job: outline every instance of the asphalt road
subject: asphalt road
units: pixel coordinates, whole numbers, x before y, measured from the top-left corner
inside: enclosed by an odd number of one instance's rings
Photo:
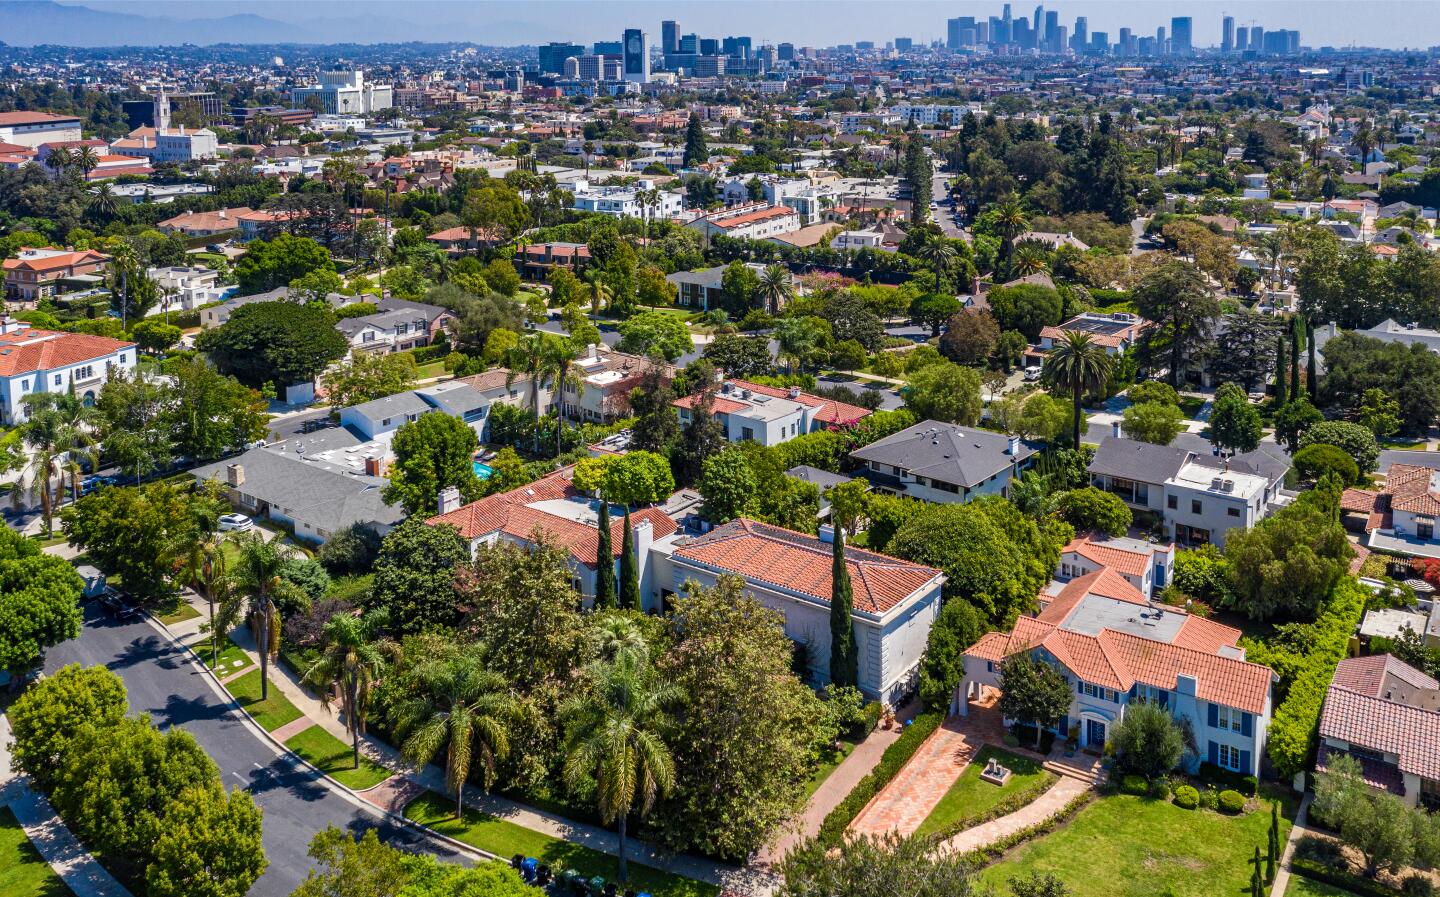
[[[378,810],[362,808],[336,793],[319,775],[281,754],[246,727],[216,696],[189,655],[160,635],[144,619],[120,624],[99,615],[93,604],[87,604],[85,624],[80,637],[49,650],[44,664],[48,673],[70,663],[105,666],[124,678],[132,713],[148,713],[160,729],[180,725],[192,734],[220,768],[226,787],[246,787],[264,812],[263,843],[271,865],[250,891],[251,897],[287,897],[299,884],[313,864],[305,852],[313,835],[331,824],[357,834],[376,827],[382,839],[394,846],[431,853],[447,861],[463,861],[462,857],[438,840],[393,823]]]

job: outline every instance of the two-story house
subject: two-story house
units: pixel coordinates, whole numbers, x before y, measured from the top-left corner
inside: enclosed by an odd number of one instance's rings
[[[104,384],[118,371],[132,372],[137,362],[136,343],[87,334],[38,330],[26,323],[7,316],[0,319],[0,423],[13,427],[28,419],[28,409],[23,400],[25,396],[42,392],[66,393],[71,391],[89,406],[97,400]]]
[[[1056,326],[1046,326],[1041,330],[1039,346],[1040,350],[1048,353],[1067,332],[1076,331],[1089,334],[1094,342],[1103,347],[1107,355],[1119,355],[1136,345],[1146,329],[1154,325],[1137,315],[1124,313],[1084,312]]]
[[[1173,569],[1176,548],[1173,544],[1144,541],[1127,537],[1112,537],[1091,533],[1079,535],[1063,548],[1055,573],[1055,579],[1063,584],[1106,568],[1120,576],[1143,595],[1153,596],[1167,585]]]
[[[1255,451],[1224,459],[1178,446],[1159,446],[1113,435],[1103,440],[1088,468],[1093,486],[1121,497],[1132,509],[1155,515],[1162,521],[1166,536],[1183,545],[1213,544],[1223,547],[1226,533],[1233,528],[1250,528],[1275,507],[1290,462],[1276,446],[1262,446]]]
[[[107,273],[111,258],[94,250],[77,251],[53,248],[21,248],[15,258],[4,260],[0,267],[4,274],[5,298],[10,301],[33,302],[52,297],[64,292],[62,285],[68,278],[102,277]]]
[[[677,288],[676,301],[677,306],[707,311],[713,308],[720,308],[723,294],[723,282],[726,266],[717,266],[693,271],[678,271],[666,277],[667,281]],[[757,263],[745,263],[748,267],[758,275],[765,271],[765,266]]]
[[[861,475],[871,483],[875,491],[940,503],[963,503],[982,495],[1007,495],[1010,482],[1028,467],[1036,450],[1016,437],[930,420],[926,420],[851,452],[851,457],[865,465]]]
[[[1273,672],[1267,667],[1247,661],[1239,643],[1240,631],[1175,608],[1153,604],[1121,577],[1104,569],[1073,580],[1046,602],[1036,617],[1020,617],[1010,632],[990,632],[964,653],[964,674],[955,694],[954,709],[968,715],[970,700],[983,697],[984,689],[1001,689],[1004,660],[1022,652],[1059,670],[1075,693],[1068,712],[1054,728],[1059,738],[1074,737],[1082,749],[1098,753],[1134,701],[1150,701],[1168,709],[1175,719],[1188,721],[1198,752],[1188,752],[1181,763],[1193,773],[1202,761],[1243,774],[1258,775],[1272,709]]]
[[[583,272],[592,261],[588,245],[581,243],[549,242],[523,245],[516,250],[513,261],[522,278],[538,281],[545,280],[553,268],[562,267],[577,275]]]
[[[1316,771],[1324,772],[1337,755],[1347,754],[1359,761],[1365,782],[1371,787],[1398,796],[1411,806],[1422,804],[1428,809],[1440,807],[1440,734],[1440,682],[1387,654],[1347,659],[1339,662],[1329,686],[1319,725],[1320,745],[1316,761]]]
[[[819,429],[830,429],[852,425],[870,414],[871,410],[802,392],[798,387],[782,389],[740,380],[725,380],[713,397],[709,411],[721,424],[727,441],[755,441],[771,446]],[[673,400],[683,425],[696,413],[699,394]]]
[[[160,288],[161,300],[147,312],[148,316],[195,310],[202,305],[220,301],[235,288],[220,284],[220,275],[218,271],[202,267],[173,266],[161,268],[148,268],[146,274]]]
[[[389,354],[430,344],[455,321],[454,314],[442,307],[390,298],[377,301],[377,313],[339,320],[335,326],[348,340],[351,352],[370,354]]]
[[[1366,545],[1392,553],[1423,557],[1440,557],[1440,535],[1437,531],[1436,521],[1440,516],[1440,470],[1408,464],[1393,464],[1387,469],[1385,486],[1379,490],[1346,489],[1342,497],[1342,513],[1362,515],[1353,528],[1367,532]]]
[[[640,382],[652,363],[649,359],[613,350],[603,345],[591,345],[573,364],[574,379],[566,381],[560,395],[561,411],[568,419],[599,423],[611,422],[630,413],[630,393]],[[667,364],[660,375],[668,382],[674,375],[674,369]]]

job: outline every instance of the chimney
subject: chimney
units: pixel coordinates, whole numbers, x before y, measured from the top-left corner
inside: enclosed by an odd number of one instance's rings
[[[439,491],[438,500],[438,512],[443,515],[459,509],[461,506],[461,498],[458,488],[454,486],[448,486]]]
[[[1118,419],[1112,421],[1112,435],[1117,438],[1122,437],[1122,425],[1120,420]]]
[[[227,484],[233,487],[238,487],[243,485],[245,481],[245,475],[243,465],[236,463],[228,464],[226,469],[227,475]]]
[[[218,217],[221,219],[227,219],[227,212],[224,208],[218,211]]]
[[[1011,435],[1009,438],[1006,454],[1014,457],[1018,455],[1020,441],[1020,437],[1017,435]]]
[[[366,475],[379,477],[383,475],[383,463],[381,458],[373,456],[367,456],[364,460],[364,471]]]

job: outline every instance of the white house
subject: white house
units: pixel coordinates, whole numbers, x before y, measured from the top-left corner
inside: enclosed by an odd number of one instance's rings
[[[44,392],[63,393],[72,391],[87,404],[94,404],[105,382],[117,371],[133,371],[137,362],[136,343],[87,334],[39,330],[7,316],[0,320],[0,422],[12,427],[28,419],[28,410],[22,400],[27,395]]]
[[[204,304],[220,301],[235,288],[219,284],[219,272],[208,268],[173,266],[161,268],[148,268],[146,274],[160,289],[161,301],[146,313],[150,316],[193,310]]]
[[[763,445],[772,446],[812,431],[851,425],[870,414],[871,410],[802,392],[798,387],[782,389],[739,380],[723,381],[712,401],[709,412],[721,422],[727,441],[757,441]],[[673,400],[682,423],[688,422],[695,411],[698,395],[692,395]]]
[[[789,206],[755,203],[726,209],[698,217],[686,223],[686,227],[696,230],[710,238],[721,236],[758,240],[793,232],[800,229],[803,223],[800,215]]]
[[[641,192],[654,190],[656,186],[653,180],[643,179],[629,185],[600,186],[591,184],[585,179],[574,181],[572,206],[575,210],[604,214],[622,218],[638,218],[648,220],[668,219],[681,213],[684,207],[684,200],[681,194],[661,190],[658,194],[658,204],[653,205],[642,201]]]
[[[1063,584],[1106,568],[1124,579],[1144,596],[1152,596],[1167,585],[1174,563],[1175,545],[1167,543],[1158,543],[1125,537],[1111,537],[1090,533],[1077,536],[1063,548],[1055,573],[1056,579]]]

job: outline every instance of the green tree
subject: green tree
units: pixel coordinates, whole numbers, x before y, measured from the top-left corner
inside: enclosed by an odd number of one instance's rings
[[[81,614],[78,604],[83,584],[71,565],[60,558],[40,553],[39,546],[11,530],[0,531],[0,668],[10,673],[12,688],[17,687],[25,671],[40,661],[43,650],[77,636],[80,630]]]
[[[1001,668],[999,708],[1004,717],[1028,721],[1036,727],[1036,749],[1040,746],[1042,730],[1054,727],[1068,713],[1073,697],[1071,686],[1064,676],[1047,663],[1035,660],[1028,653],[1019,653],[1006,658]]]
[[[384,666],[386,651],[377,634],[384,617],[373,615],[362,617],[343,612],[334,614],[324,626],[322,651],[320,655],[304,674],[304,680],[320,691],[323,702],[328,706],[334,692],[338,689],[346,727],[352,738],[353,769],[360,769],[359,737],[364,732],[373,687]]]
[[[257,388],[269,382],[279,387],[312,381],[332,362],[342,357],[348,348],[345,338],[334,326],[334,316],[328,309],[286,301],[249,303],[237,308],[223,326],[202,333],[196,340],[197,347],[206,353],[222,373],[235,376],[242,384]]]
[[[1343,421],[1322,421],[1307,428],[1296,442],[1297,448],[1318,444],[1333,445],[1348,453],[1355,461],[1361,474],[1369,474],[1376,470],[1378,463],[1379,447],[1372,432],[1363,426]]]
[[[633,316],[617,325],[622,338],[617,347],[620,351],[643,356],[658,353],[671,363],[682,355],[695,351],[693,341],[684,322],[675,316],[657,311],[646,311]]]
[[[837,370],[848,371],[854,371],[864,367],[869,357],[865,347],[855,340],[850,339],[836,343],[832,350],[830,359],[831,363]]]
[[[1293,453],[1298,447],[1299,438],[1310,427],[1325,420],[1323,414],[1311,404],[1305,396],[1300,396],[1277,410],[1274,417],[1276,441],[1285,446]]]
[[[930,327],[932,338],[940,336],[941,327],[961,310],[959,301],[952,295],[937,293],[922,293],[913,300],[909,308],[909,315],[912,322],[918,326]]]
[[[26,772],[41,791],[49,792],[70,752],[70,746],[87,724],[100,729],[107,729],[119,723],[128,711],[127,692],[119,676],[99,665],[85,668],[72,664],[30,685],[7,710],[13,740],[10,749],[15,770]]]
[[[1159,445],[1169,445],[1184,428],[1184,415],[1177,406],[1155,402],[1148,402],[1129,406],[1123,413],[1122,429],[1128,438]]]
[[[455,794],[457,819],[463,814],[463,790],[475,760],[479,760],[482,788],[488,791],[495,778],[497,761],[508,756],[510,743],[507,723],[515,717],[515,708],[504,678],[486,667],[480,650],[476,646],[459,647],[423,661],[406,674],[418,685],[418,695],[403,702],[394,712],[397,735],[402,738],[402,752],[415,763],[429,763],[444,747],[447,786]]]
[[[1315,443],[1299,449],[1294,455],[1292,459],[1297,474],[1304,480],[1315,483],[1327,474],[1335,474],[1344,484],[1354,484],[1360,479],[1358,468],[1353,458],[1343,450],[1335,446],[1322,443]]]
[[[709,155],[704,131],[698,116],[693,111],[688,119],[685,136],[685,147],[682,163],[685,168],[693,169],[707,161]]]
[[[1220,305],[1199,270],[1187,262],[1173,260],[1162,263],[1143,276],[1130,294],[1139,314],[1159,325],[1146,333],[1142,341],[1142,353],[1156,362],[1167,364],[1170,384],[1178,389],[1188,368],[1209,350],[1212,340],[1213,326],[1220,313]]]
[[[419,632],[429,628],[453,627],[460,619],[454,588],[456,569],[469,559],[469,548],[455,527],[447,524],[429,525],[419,518],[412,517],[383,537],[375,564],[375,579],[371,592],[360,602],[367,610],[384,609],[393,627],[401,633]]]
[[[849,570],[844,553],[844,526],[835,526],[832,535],[832,576],[830,610],[830,636],[829,679],[831,684],[841,688],[857,686],[859,660],[852,616],[853,610],[853,596]]]
[[[355,353],[349,360],[326,371],[322,379],[329,405],[333,411],[403,392],[412,388],[418,375],[413,355]],[[508,331],[496,330],[491,333],[492,338]]]
[[[125,590],[145,602],[172,595],[176,586],[172,577],[179,547],[193,527],[196,498],[174,483],[156,482],[140,487],[111,486],[85,496],[62,511],[62,528],[71,543],[84,550],[98,567],[108,574],[118,574]]]
[[[260,657],[262,700],[268,699],[268,671],[270,658],[279,648],[279,617],[277,602],[307,603],[304,595],[281,575],[286,561],[285,548],[276,541],[267,541],[261,533],[253,530],[231,536],[238,551],[230,570],[231,588],[236,600],[244,601],[251,618],[258,622],[257,646]]]
[[[178,326],[169,324],[157,318],[147,318],[133,324],[130,329],[131,336],[137,343],[140,350],[155,355],[160,355],[180,342],[183,332]]]
[[[174,451],[181,456],[202,460],[216,460],[265,436],[270,417],[267,402],[259,392],[243,385],[235,378],[223,375],[199,359],[182,359],[167,368],[173,379],[173,404],[168,415]]]
[[[610,459],[604,470],[603,491],[608,500],[627,506],[660,503],[675,491],[675,485],[669,462],[663,457],[653,452],[642,450],[634,450]]]
[[[666,712],[680,697],[674,686],[657,679],[638,655],[623,653],[611,662],[597,662],[587,669],[588,694],[575,696],[562,704],[561,717],[566,722],[565,784],[573,792],[585,789],[593,782],[595,805],[604,824],[616,824],[619,837],[618,863],[621,882],[629,881],[625,845],[627,819],[633,812],[642,818],[648,816],[658,798],[668,793],[675,783],[675,761],[660,734]]]
[[[47,535],[53,534],[54,509],[63,497],[66,467],[72,456],[89,452],[93,440],[85,426],[86,409],[75,396],[63,393],[40,392],[27,395],[23,398],[25,421],[19,428],[20,438],[29,452],[29,462],[22,476],[22,485],[28,483],[30,488],[38,491]]]
[[[621,609],[638,611],[642,609],[636,554],[630,512],[627,507],[623,517],[623,531],[620,566],[618,604]]]
[[[478,446],[478,439],[473,429],[459,418],[446,414],[425,414],[399,428],[391,443],[395,457],[390,473],[390,481],[381,494],[386,502],[403,506],[409,514],[421,514],[437,507],[438,495],[447,487],[455,486],[464,502],[476,500],[483,494],[483,484],[474,473],[473,458]]]
[[[1072,400],[1073,420],[1071,445],[1077,448],[1081,445],[1082,402],[1086,392],[1100,389],[1110,376],[1113,362],[1102,346],[1095,342],[1091,334],[1078,331],[1066,331],[1055,344],[1044,365],[1043,376],[1052,387],[1070,392]]]
[[[972,308],[963,310],[950,318],[945,333],[941,338],[939,346],[941,353],[954,362],[967,365],[979,365],[988,360],[994,352],[1000,336],[1000,330],[989,310]]]
[[[996,287],[986,294],[993,315],[1002,330],[1012,330],[1020,332],[1031,342],[1038,341],[1042,329],[1047,326],[1054,326],[1061,323],[1064,304],[1058,292],[1053,288],[1042,285],[1023,283],[1012,286]]]
[[[171,414],[174,406],[174,390],[170,385],[138,374],[127,376],[123,370],[116,370],[106,383],[96,403],[100,439],[105,447],[106,456],[114,461],[120,469],[138,480],[168,464],[173,455]]]
[[[242,295],[260,293],[284,286],[316,270],[334,270],[334,265],[327,250],[312,239],[280,233],[271,240],[255,240],[246,245],[246,252],[235,265],[234,272],[239,283]]]
[[[1141,701],[1129,705],[1125,717],[1111,730],[1110,739],[1115,748],[1117,764],[1123,772],[1143,776],[1148,780],[1154,780],[1169,773],[1178,765],[1185,747],[1184,736],[1167,709],[1156,703]]]
[[[194,787],[182,791],[167,811],[146,872],[146,889],[150,897],[243,897],[268,866],[261,838],[261,812],[248,792],[237,788],[227,793],[217,786],[208,788]]]
[[[1289,390],[1287,384],[1287,371],[1285,355],[1286,340],[1284,334],[1278,334],[1276,339],[1275,376],[1274,391],[1276,408],[1283,408],[1289,401]]]
[[[1359,423],[1371,431],[1378,440],[1392,435],[1400,429],[1400,405],[1381,388],[1370,388],[1365,391],[1362,397],[1359,412]]]
[[[751,513],[757,487],[755,474],[743,450],[737,446],[729,446],[704,460],[703,475],[697,487],[705,499],[701,514],[711,522],[719,524]]]
[[[1247,396],[1237,389],[1223,396],[1217,390],[1217,397],[1212,409],[1209,421],[1212,442],[1221,448],[1243,453],[1253,451],[1258,447],[1263,431],[1263,426],[1258,409],[1250,403]]]
[[[735,334],[721,334],[706,344],[702,352],[703,356],[730,377],[739,378],[748,378],[769,373],[773,362],[766,338],[746,336]]]
[[[594,603],[595,608],[612,608],[616,605],[614,552],[613,551],[608,499],[602,495],[599,504],[597,529],[596,580]]]
[[[1225,548],[1234,607],[1253,619],[1266,620],[1277,616],[1302,621],[1313,620],[1323,600],[1347,572],[1354,554],[1338,516],[1340,484],[1326,479],[1290,505],[1275,512],[1248,530],[1234,529],[1228,534]]]
[[[308,852],[318,868],[312,868],[291,897],[395,897],[422,872],[429,859],[381,843],[374,828],[366,829],[362,836],[356,837],[334,826],[329,826],[311,839]]]
[[[904,392],[905,407],[921,420],[933,420],[973,427],[979,421],[983,407],[980,389],[980,376],[975,370],[946,362],[925,367],[911,375]]]
[[[902,893],[908,897],[978,897],[989,892],[981,889],[975,880],[972,863],[959,851],[937,851],[928,838],[904,837],[895,832],[883,836],[861,835],[844,839],[837,848],[817,839],[807,840],[785,857],[780,867],[784,881],[777,893],[782,897],[878,897]]]
[[[1096,531],[1116,537],[1125,535],[1134,518],[1132,512],[1119,497],[1092,486],[1066,491],[1059,498],[1058,507],[1059,515],[1079,531]]]
[[[920,666],[920,696],[927,709],[946,712],[955,690],[964,674],[963,654],[987,631],[985,620],[969,602],[960,598],[955,598],[945,602],[928,635],[926,647]]]

